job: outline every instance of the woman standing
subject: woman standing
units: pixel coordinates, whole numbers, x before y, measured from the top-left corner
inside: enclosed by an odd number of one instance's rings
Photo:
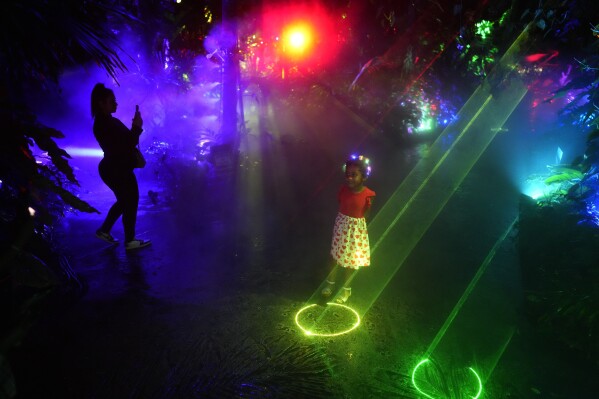
[[[125,248],[129,250],[143,248],[151,244],[150,240],[135,239],[135,230],[139,196],[139,190],[137,180],[134,173],[135,157],[135,149],[139,142],[139,137],[142,132],[143,121],[137,105],[131,129],[127,128],[120,120],[111,115],[118,109],[114,91],[99,83],[94,86],[91,95],[91,112],[94,120],[93,133],[104,153],[104,157],[99,164],[99,173],[102,180],[115,194],[116,201],[111,207],[102,225],[95,233],[98,238],[113,244],[119,243],[110,233],[113,226],[120,216],[122,216],[125,238]]]

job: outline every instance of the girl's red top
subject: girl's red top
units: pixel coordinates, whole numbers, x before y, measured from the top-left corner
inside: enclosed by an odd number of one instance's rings
[[[375,192],[366,187],[364,187],[362,191],[358,193],[353,192],[344,184],[338,192],[339,212],[345,215],[356,218],[360,218],[364,217],[365,212],[371,205],[372,198],[376,196]]]

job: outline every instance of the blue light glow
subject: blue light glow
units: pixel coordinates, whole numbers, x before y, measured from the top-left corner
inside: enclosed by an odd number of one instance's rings
[[[595,201],[588,201],[586,205],[586,211],[588,218],[589,221],[594,225],[599,227],[599,197],[595,196],[597,197],[593,200]]]
[[[71,147],[67,147],[66,146],[65,151],[72,156],[87,157],[93,157],[100,158],[104,155],[102,150],[97,148],[93,148]]]

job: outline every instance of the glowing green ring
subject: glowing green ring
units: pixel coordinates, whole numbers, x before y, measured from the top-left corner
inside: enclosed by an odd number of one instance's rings
[[[328,334],[320,333],[315,333],[305,328],[301,325],[299,321],[299,317],[302,313],[310,308],[319,305],[317,304],[311,304],[306,306],[302,308],[296,313],[295,318],[295,322],[298,327],[304,334],[309,336],[328,337],[332,337],[341,335],[346,334],[352,331],[358,327],[361,321],[360,317],[357,311],[350,307],[346,305],[333,302],[328,302],[327,305],[332,305],[344,308],[350,311],[354,314],[356,318],[356,322],[347,330],[335,333],[326,333]]]
[[[425,363],[429,361],[429,359],[423,359],[415,366],[413,371],[412,374],[412,383],[416,390],[426,397],[430,399],[434,399],[433,397],[427,394],[417,386],[415,378],[416,373],[417,369]]]
[[[480,396],[482,392],[483,387],[482,385],[482,381],[480,377],[472,367],[469,367],[469,370],[473,373],[477,380],[479,385],[479,390],[476,395],[471,398],[473,399],[478,399]]]
[[[412,383],[416,390],[426,397],[431,399],[435,399],[435,398],[427,394],[417,386],[415,378],[416,373],[417,369],[425,363],[429,361],[429,359],[423,359],[416,365],[412,373]],[[471,398],[473,399],[478,399],[482,392],[483,387],[482,385],[482,381],[480,377],[472,367],[469,367],[469,369],[474,375],[477,380],[479,387],[479,389],[476,395]]]

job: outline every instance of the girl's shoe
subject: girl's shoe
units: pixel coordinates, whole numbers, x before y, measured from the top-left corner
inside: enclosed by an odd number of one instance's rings
[[[321,292],[321,293],[324,297],[328,297],[332,295],[335,283],[335,281],[333,281],[325,280],[327,285]]]
[[[343,290],[341,294],[342,295],[337,298],[336,298],[335,302],[339,304],[346,304],[349,299],[351,295],[351,287],[342,287]]]
[[[119,241],[110,234],[105,232],[104,232],[99,229],[98,229],[95,234],[97,238],[101,239],[109,243],[113,244],[117,244],[118,242]]]
[[[125,249],[128,250],[138,249],[146,247],[152,244],[150,240],[144,240],[136,239],[125,243]]]

